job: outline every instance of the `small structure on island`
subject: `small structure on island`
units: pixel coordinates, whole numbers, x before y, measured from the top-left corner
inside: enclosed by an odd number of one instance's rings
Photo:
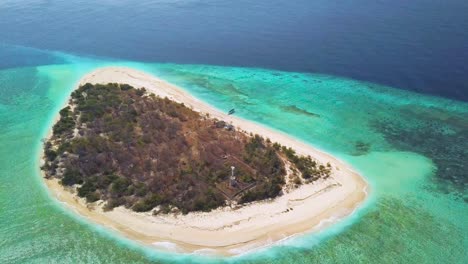
[[[216,121],[215,123],[215,127],[218,128],[224,128],[226,126],[226,122],[221,120],[222,121]]]
[[[234,131],[235,129],[235,127],[233,125],[221,120],[222,121],[216,121],[214,124],[216,128],[224,128],[226,130],[230,131]]]
[[[225,129],[229,131],[234,131],[235,129],[233,125],[231,124],[227,124],[224,126],[224,130]]]
[[[234,171],[235,171],[235,167],[233,166],[231,166],[231,170],[230,183],[230,187],[234,187],[236,183],[236,179]]]

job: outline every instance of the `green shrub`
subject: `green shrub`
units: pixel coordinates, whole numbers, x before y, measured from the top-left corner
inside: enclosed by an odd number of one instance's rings
[[[57,152],[51,149],[46,149],[45,151],[45,155],[47,159],[47,160],[51,161],[55,160],[55,159],[57,156]]]
[[[86,200],[88,203],[92,203],[97,201],[101,199],[101,197],[98,192],[94,191],[96,192],[92,192],[86,195]]]
[[[83,185],[77,189],[78,191],[78,196],[82,197],[86,197],[90,194],[96,191],[98,187],[96,183],[96,182],[91,179],[86,180]]]
[[[144,212],[152,210],[153,208],[157,206],[162,202],[162,198],[158,195],[156,194],[151,194],[142,200],[138,201],[132,208],[134,211],[139,212]]]
[[[83,181],[79,172],[79,171],[72,169],[66,169],[64,173],[63,177],[61,181],[61,184],[67,186],[71,186],[75,184],[82,184],[83,182]]]
[[[127,194],[127,190],[130,185],[132,184],[130,180],[126,178],[122,177],[117,177],[112,183],[110,190],[111,193],[117,196],[122,196],[126,194]]]
[[[60,118],[58,122],[53,126],[53,135],[60,135],[64,133],[65,132],[71,132],[73,129],[75,125],[75,121],[74,121],[72,112],[70,111],[70,107],[68,106],[60,110]]]
[[[133,87],[127,84],[121,84],[120,87],[121,90],[124,91],[130,90],[134,88]]]

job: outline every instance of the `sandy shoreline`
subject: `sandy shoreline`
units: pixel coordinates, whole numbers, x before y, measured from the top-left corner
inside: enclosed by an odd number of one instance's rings
[[[234,255],[278,241],[292,235],[316,230],[325,226],[320,223],[330,218],[342,218],[352,213],[366,198],[368,186],[364,179],[347,165],[331,156],[282,133],[234,116],[229,116],[222,112],[195,98],[181,89],[148,74],[127,68],[115,67],[105,67],[97,70],[83,77],[79,83],[127,83],[137,88],[144,87],[151,93],[180,102],[202,113],[208,113],[213,117],[230,122],[235,126],[243,130],[261,135],[281,144],[295,149],[298,154],[309,155],[323,163],[330,162],[333,168],[332,177],[302,186],[270,201],[259,202],[236,209],[221,208],[208,213],[190,213],[186,215],[163,215],[153,216],[149,213],[138,213],[119,207],[109,212],[105,212],[98,206],[94,209],[88,208],[84,201],[62,187],[57,180],[44,180],[54,196],[76,212],[94,222],[114,229],[131,239],[159,248],[180,252],[202,252],[218,255]]]

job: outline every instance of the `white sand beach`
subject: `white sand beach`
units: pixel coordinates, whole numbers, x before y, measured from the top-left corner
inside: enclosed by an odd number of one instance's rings
[[[138,88],[144,87],[151,93],[183,103],[197,111],[231,123],[239,129],[261,135],[283,145],[293,148],[299,154],[308,155],[325,164],[329,161],[332,166],[332,176],[326,180],[320,180],[310,184],[304,184],[298,188],[286,190],[284,195],[272,200],[257,202],[238,208],[225,207],[206,213],[172,214],[155,216],[150,213],[137,213],[121,207],[105,212],[98,206],[90,206],[70,191],[61,186],[56,179],[44,180],[52,194],[60,201],[80,215],[96,223],[113,229],[129,238],[154,247],[173,251],[190,253],[202,251],[217,255],[234,255],[265,246],[293,235],[308,232],[313,232],[326,227],[325,220],[332,218],[342,218],[348,216],[365,200],[369,187],[365,180],[348,165],[329,155],[285,134],[244,119],[224,113],[199,100],[175,85],[170,84],[153,76],[130,68],[114,67],[105,67],[97,70],[83,77],[79,84],[92,83],[126,83]]]

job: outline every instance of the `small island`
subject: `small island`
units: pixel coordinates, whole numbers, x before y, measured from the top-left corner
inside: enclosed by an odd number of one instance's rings
[[[56,177],[63,186],[76,186],[78,196],[90,203],[100,200],[106,201],[104,208],[110,210],[118,206],[124,206],[137,212],[152,211],[156,213],[208,211],[221,206],[241,204],[276,197],[281,194],[285,185],[299,185],[330,176],[331,165],[320,164],[309,156],[297,156],[293,149],[282,146],[258,135],[246,134],[224,121],[204,116],[179,103],[147,93],[145,88],[136,89],[130,85],[113,83],[105,85],[94,85],[87,83],[72,93],[68,106],[60,110],[60,118],[53,128],[53,136],[45,143],[46,162],[42,168],[48,177]]]
[[[330,216],[349,214],[365,196],[366,184],[361,178],[337,160],[317,151],[309,152],[309,147],[290,138],[257,125],[231,115],[234,111],[223,113],[198,101],[179,88],[132,69],[120,68],[104,68],[85,77],[79,86],[71,95],[67,105],[62,109],[49,137],[45,140],[42,170],[49,186],[58,198],[99,223],[114,227],[131,238],[160,247],[170,242],[179,251],[188,252],[209,249],[221,254],[234,255],[241,247],[248,249],[264,246],[265,242],[305,231]],[[298,212],[303,218],[292,212],[314,201],[319,203],[327,199],[326,194],[347,187],[344,197],[333,200],[332,207],[324,207],[322,211],[310,205],[308,209],[314,212],[313,217],[307,212]],[[225,238],[216,235],[239,233]],[[200,238],[190,237],[190,234],[201,234]],[[335,212],[329,211],[334,207],[341,207]],[[269,216],[275,219],[260,219]]]

